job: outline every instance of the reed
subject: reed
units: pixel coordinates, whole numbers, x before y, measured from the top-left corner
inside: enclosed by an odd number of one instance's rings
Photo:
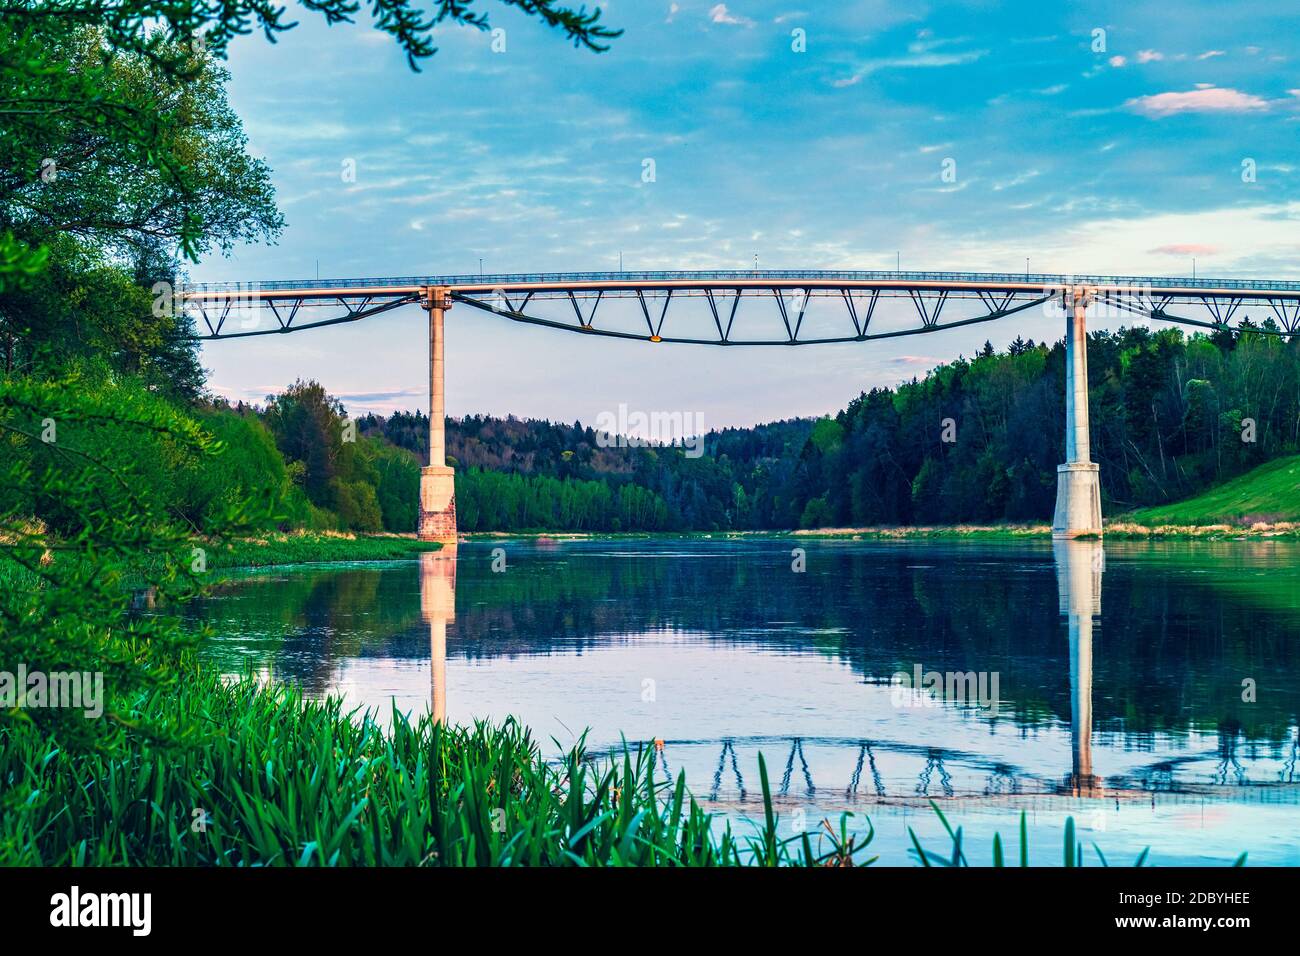
[[[450,727],[395,712],[386,727],[366,713],[345,711],[339,698],[312,702],[290,687],[246,678],[232,683],[196,671],[168,689],[142,692],[129,712],[108,715],[116,726],[90,751],[67,751],[22,720],[0,724],[0,863],[11,865],[284,866],[859,866],[877,862],[869,853],[874,831],[852,833],[847,814],[813,832],[782,837],[764,761],[759,757],[764,816],[743,836],[705,810],[688,791],[684,775],[671,784],[653,780],[653,750],[627,747],[616,760],[592,760],[581,742],[558,761],[547,761],[528,730],[515,721]],[[914,858],[923,865],[968,865],[961,835],[933,805],[954,843],[947,855],[925,850],[913,832]],[[1065,862],[1075,866],[1083,860],[1067,827]],[[994,839],[994,865],[1002,865],[1001,837]],[[1028,861],[1022,822],[1021,863]]]
[[[0,863],[23,865],[577,865],[736,866],[753,853],[758,837],[742,843],[725,827],[716,833],[713,820],[686,791],[684,778],[670,788],[653,783],[651,753],[638,749],[602,766],[591,762],[580,743],[558,764],[545,761],[528,731],[511,719],[498,726],[447,727],[395,712],[387,729],[367,714],[344,711],[339,700],[308,701],[292,688],[245,679],[231,684],[196,673],[167,692],[146,693],[133,713],[114,715],[122,727],[93,751],[71,754],[16,721],[0,727]],[[765,844],[777,847],[773,862],[792,862],[789,842],[767,835]],[[833,847],[811,861],[833,861]]]

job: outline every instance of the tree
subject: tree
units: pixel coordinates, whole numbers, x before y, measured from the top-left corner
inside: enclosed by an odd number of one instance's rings
[[[85,28],[70,32],[46,29],[40,33],[46,57],[57,57],[73,75],[64,79],[76,92],[96,84],[99,96],[131,118],[146,117],[151,141],[146,147],[104,129],[103,122],[85,123],[79,111],[48,110],[36,117],[9,118],[1,154],[8,176],[0,196],[8,227],[24,238],[43,242],[54,232],[80,237],[95,248],[130,261],[160,253],[168,257],[185,235],[188,215],[201,218],[204,231],[192,239],[192,251],[201,255],[214,247],[227,252],[237,243],[274,239],[282,227],[266,163],[246,155],[247,140],[240,121],[228,103],[224,86],[230,75],[210,56],[188,53],[186,74],[182,80],[139,54],[106,52],[105,30]],[[35,169],[35,177],[20,174]]]
[[[204,372],[200,365],[191,320],[182,312],[155,308],[149,287],[165,273],[166,266],[151,258],[140,260],[132,270],[114,263],[108,255],[68,236],[55,236],[46,246],[54,253],[46,269],[20,286],[0,292],[0,372],[55,377],[73,366],[137,378],[149,388],[185,401],[195,400],[203,390]]]
[[[245,132],[224,96],[226,73],[209,58],[192,55],[194,75],[181,82],[140,55],[107,51],[103,31],[54,23],[24,35],[0,34],[0,205],[0,227],[27,248],[43,250],[42,268],[25,273],[22,282],[0,283],[0,345],[6,372],[46,372],[78,357],[100,356],[114,372],[144,376],[153,386],[191,400],[201,392],[203,377],[190,324],[155,290],[169,287],[176,272],[175,251],[185,241],[196,209],[202,210],[204,233],[189,240],[193,252],[230,248],[237,242],[273,239],[283,225],[265,163],[247,156]],[[14,85],[22,78],[14,60],[39,55],[53,102],[45,105],[32,91]]]
[[[285,20],[285,9],[259,0],[0,0],[5,30],[0,35],[0,227],[0,290],[41,272],[48,258],[43,236],[20,234],[21,225],[47,232],[59,229],[61,219],[80,229],[105,231],[117,242],[143,236],[176,241],[183,256],[194,261],[224,230],[235,235],[245,220],[214,200],[203,187],[214,178],[204,156],[192,154],[174,134],[177,118],[202,106],[203,97],[224,79],[212,63],[225,57],[231,39],[256,29],[269,39],[295,25]],[[489,29],[488,15],[472,11],[468,0],[434,0],[430,11],[407,0],[370,0],[375,28],[391,35],[407,55],[412,70],[437,51],[430,36],[437,27],[449,23]],[[551,0],[498,0],[564,33],[575,45],[599,52],[622,33],[600,24],[601,11],[575,10]],[[140,181],[120,180],[110,192],[89,191],[88,217],[83,217],[70,191],[41,189],[58,181],[59,162],[47,151],[63,147],[65,163],[99,168],[107,176],[126,168],[141,173]],[[351,22],[360,5],[356,0],[301,0],[301,5],[332,23]],[[243,143],[228,137],[223,145],[242,151]],[[125,210],[134,214],[125,220],[111,217]],[[165,197],[155,209],[160,184]]]
[[[329,396],[318,382],[298,380],[280,395],[269,397],[266,413],[267,424],[275,438],[277,447],[288,461],[302,463],[301,482],[310,500],[319,507],[331,507],[335,491],[334,480],[343,473],[342,462],[343,457],[342,422],[344,411],[341,403]]]

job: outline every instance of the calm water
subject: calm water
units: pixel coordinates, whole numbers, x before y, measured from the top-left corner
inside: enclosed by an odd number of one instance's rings
[[[907,825],[940,850],[942,828],[926,803],[933,796],[966,831],[969,856],[987,859],[993,831],[1013,836],[1021,808],[1029,812],[1033,857],[1058,861],[1064,817],[1075,816],[1086,849],[1095,841],[1112,861],[1129,861],[1148,845],[1155,863],[1227,862],[1246,849],[1252,863],[1300,864],[1300,777],[1297,773],[1297,715],[1300,711],[1300,547],[1293,543],[1164,544],[867,542],[748,538],[635,541],[501,541],[460,545],[457,554],[407,562],[287,569],[240,578],[192,611],[218,629],[206,652],[226,671],[256,670],[383,711],[438,709],[454,722],[516,715],[552,750],[569,745],[586,729],[593,751],[661,738],[660,772],[686,772],[691,789],[737,821],[759,812],[757,754],[763,752],[785,818],[813,825],[846,809],[871,816],[884,862],[906,863]],[[890,675],[923,672],[975,674],[985,679],[983,699],[900,691]]]

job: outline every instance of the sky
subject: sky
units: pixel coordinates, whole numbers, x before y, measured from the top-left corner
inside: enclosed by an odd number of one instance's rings
[[[616,1],[602,5],[605,24],[626,30],[604,54],[575,49],[559,34],[493,0],[477,0],[498,34],[448,25],[434,32],[438,53],[414,73],[392,39],[361,22],[330,27],[302,6],[288,9],[300,25],[271,44],[255,34],[232,44],[229,95],[249,134],[249,151],[268,161],[287,226],[276,245],[244,246],[189,268],[195,281],[471,274],[543,271],[596,271],[625,269],[726,269],[771,268],[1026,271],[1175,276],[1200,276],[1300,278],[1300,7],[1276,2],[891,3]],[[462,306],[447,313],[447,411],[593,422],[604,411],[681,412],[711,428],[835,412],[871,386],[897,384],[991,341],[999,349],[1016,337],[1058,340],[1064,324],[1038,312],[933,335],[831,346],[725,349],[600,339],[518,324]],[[206,343],[202,358],[214,392],[259,402],[299,378],[318,380],[354,414],[428,407],[425,315],[412,306],[358,323],[291,335]]]

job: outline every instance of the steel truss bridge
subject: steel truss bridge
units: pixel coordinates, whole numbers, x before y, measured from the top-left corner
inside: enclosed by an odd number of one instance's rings
[[[214,340],[294,332],[357,321],[413,304],[428,312],[430,421],[429,461],[421,476],[418,534],[423,540],[456,542],[454,475],[445,458],[445,311],[457,304],[520,323],[596,336],[642,341],[722,346],[787,346],[857,342],[928,333],[995,320],[1040,308],[1044,316],[1066,317],[1065,463],[1058,467],[1058,493],[1052,532],[1056,538],[1095,537],[1102,535],[1099,469],[1090,459],[1086,320],[1116,315],[1229,331],[1252,329],[1274,335],[1300,335],[1300,282],[1288,281],[935,272],[702,271],[628,272],[426,277],[191,285],[174,291],[172,303],[194,317],[199,339]]]
[[[768,270],[571,273],[471,276],[460,275],[333,280],[189,284],[176,289],[177,306],[195,319],[198,339],[213,340],[295,332],[362,320],[408,305],[459,304],[512,321],[590,335],[654,342],[716,345],[801,345],[856,342],[927,333],[1000,319],[1038,307],[1051,308],[1077,290],[1087,290],[1090,319],[1106,313],[1218,330],[1250,330],[1275,335],[1300,334],[1300,281],[935,272]]]

